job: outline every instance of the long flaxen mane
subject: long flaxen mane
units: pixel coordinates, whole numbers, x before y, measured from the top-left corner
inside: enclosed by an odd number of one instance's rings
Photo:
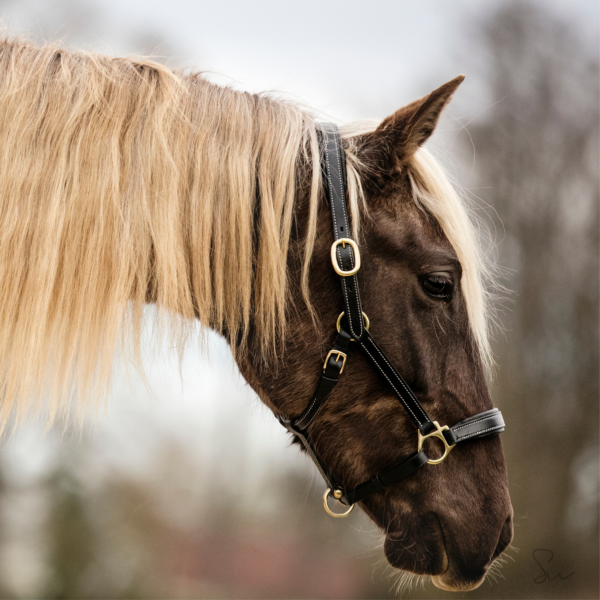
[[[181,349],[196,320],[223,333],[234,350],[243,351],[251,324],[267,356],[285,339],[286,311],[290,298],[286,260],[294,219],[299,176],[309,174],[308,226],[301,286],[303,301],[309,304],[308,269],[316,235],[317,207],[322,194],[316,116],[292,103],[264,95],[248,94],[212,84],[199,74],[182,74],[145,59],[127,59],[66,51],[56,46],[36,47],[16,39],[0,42],[0,395],[0,426],[45,407],[48,423],[67,416],[74,406],[106,396],[117,350],[139,363],[144,304],[156,304],[157,330],[168,335]],[[485,360],[489,355],[486,300],[481,278],[485,273],[475,234],[464,207],[437,164],[425,150],[418,151],[409,167],[417,204],[437,218],[464,266],[463,285],[473,332]],[[353,152],[352,136],[365,129],[351,124],[343,129],[348,151],[349,197],[354,236],[359,235],[360,214],[366,210],[361,198],[360,162]]]

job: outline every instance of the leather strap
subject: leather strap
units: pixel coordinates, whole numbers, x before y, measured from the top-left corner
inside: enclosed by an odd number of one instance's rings
[[[306,430],[315,418],[329,396],[336,384],[346,361],[351,337],[349,333],[342,328],[336,337],[333,347],[328,354],[317,390],[312,400],[302,415],[294,421],[294,426],[302,430]]]
[[[363,500],[375,492],[384,491],[387,487],[404,479],[426,464],[429,459],[425,452],[416,452],[406,457],[399,462],[387,468],[369,480],[359,485],[352,490],[346,492],[341,499],[344,504],[350,505]]]
[[[333,490],[339,488],[332,476],[328,472],[324,465],[321,462],[317,454],[309,441],[307,431],[298,429],[294,427],[293,423],[278,416],[280,423],[291,433],[295,435],[302,444],[318,469],[321,475],[329,488]]]
[[[345,194],[346,178],[345,155],[337,125],[330,123],[322,123],[319,132],[321,138],[322,158],[322,167],[332,219],[334,240],[351,239],[351,234],[347,212]],[[340,276],[346,314],[350,331],[354,340],[360,340],[366,330],[363,318],[359,292],[357,275]],[[336,248],[336,255],[339,268],[343,271],[350,271],[355,267],[356,261],[353,248],[348,244],[344,245],[340,243]]]
[[[465,419],[452,427],[448,430],[444,430],[443,434],[448,444],[453,445],[460,442],[471,439],[478,439],[492,435],[499,434],[505,430],[505,423],[501,413],[496,407],[492,409],[472,416]]]
[[[288,420],[280,415],[276,416],[281,423],[291,433],[298,437],[305,449],[316,465],[327,484],[332,489],[339,487],[323,465],[309,440],[308,429],[334,388],[346,363],[351,336],[345,329],[341,328],[326,359],[316,391],[311,401],[305,410],[298,418]]]
[[[371,362],[385,379],[388,383],[403,406],[417,427],[424,436],[436,429],[431,420],[408,385],[392,365],[383,352],[376,343],[370,333],[367,331],[360,342],[361,347]]]

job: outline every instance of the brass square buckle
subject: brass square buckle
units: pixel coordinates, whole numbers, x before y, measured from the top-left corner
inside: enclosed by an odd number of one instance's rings
[[[328,361],[332,354],[336,354],[336,363],[339,362],[340,358],[342,359],[342,367],[340,371],[340,375],[342,374],[346,363],[347,355],[340,351],[333,349],[328,352],[328,353],[323,366],[323,369],[326,369]]]
[[[336,273],[341,276],[346,277],[354,275],[359,271],[361,264],[361,260],[358,247],[354,240],[347,238],[341,238],[333,242],[331,249],[331,259],[333,267]],[[337,247],[340,243],[345,248],[346,244],[350,245],[353,251],[354,255],[355,264],[354,268],[348,271],[343,271],[339,266],[336,255]]]
[[[449,453],[454,447],[456,445],[449,445],[446,440],[442,432],[445,430],[449,430],[448,426],[441,427],[437,421],[432,421],[437,430],[424,436],[419,429],[418,432],[418,451],[420,452],[423,446],[424,440],[431,437],[435,437],[441,440],[444,445],[444,453],[442,457],[438,459],[429,459],[427,464],[439,464],[445,460]]]

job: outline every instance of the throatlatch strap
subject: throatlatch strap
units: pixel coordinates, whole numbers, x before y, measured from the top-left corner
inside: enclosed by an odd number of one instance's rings
[[[346,204],[345,195],[346,174],[345,169],[345,155],[337,125],[330,123],[322,123],[319,131],[321,139],[322,157],[322,166],[331,212],[334,238],[335,242],[346,239],[352,241]],[[363,318],[359,292],[357,276],[355,275],[340,276],[345,308],[350,332],[355,340],[360,340],[366,330]],[[348,243],[339,242],[335,248],[335,254],[340,272],[347,272],[354,269],[359,258],[355,254],[353,247]]]
[[[346,361],[351,337],[349,333],[342,328],[336,337],[333,347],[328,353],[317,389],[312,401],[302,415],[294,421],[294,427],[304,430],[308,428],[329,396],[334,387],[337,383]]]
[[[316,391],[310,403],[301,416],[295,419],[287,420],[280,416],[277,417],[282,425],[298,438],[316,465],[327,484],[332,489],[338,488],[335,481],[322,464],[308,438],[308,429],[335,386],[346,363],[351,336],[342,327],[336,338],[332,348],[327,355]]]

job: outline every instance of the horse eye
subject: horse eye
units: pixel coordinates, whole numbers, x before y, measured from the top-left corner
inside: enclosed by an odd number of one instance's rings
[[[426,293],[434,298],[447,299],[451,298],[453,290],[453,285],[451,280],[446,275],[440,274],[429,274],[422,281],[422,285]]]

